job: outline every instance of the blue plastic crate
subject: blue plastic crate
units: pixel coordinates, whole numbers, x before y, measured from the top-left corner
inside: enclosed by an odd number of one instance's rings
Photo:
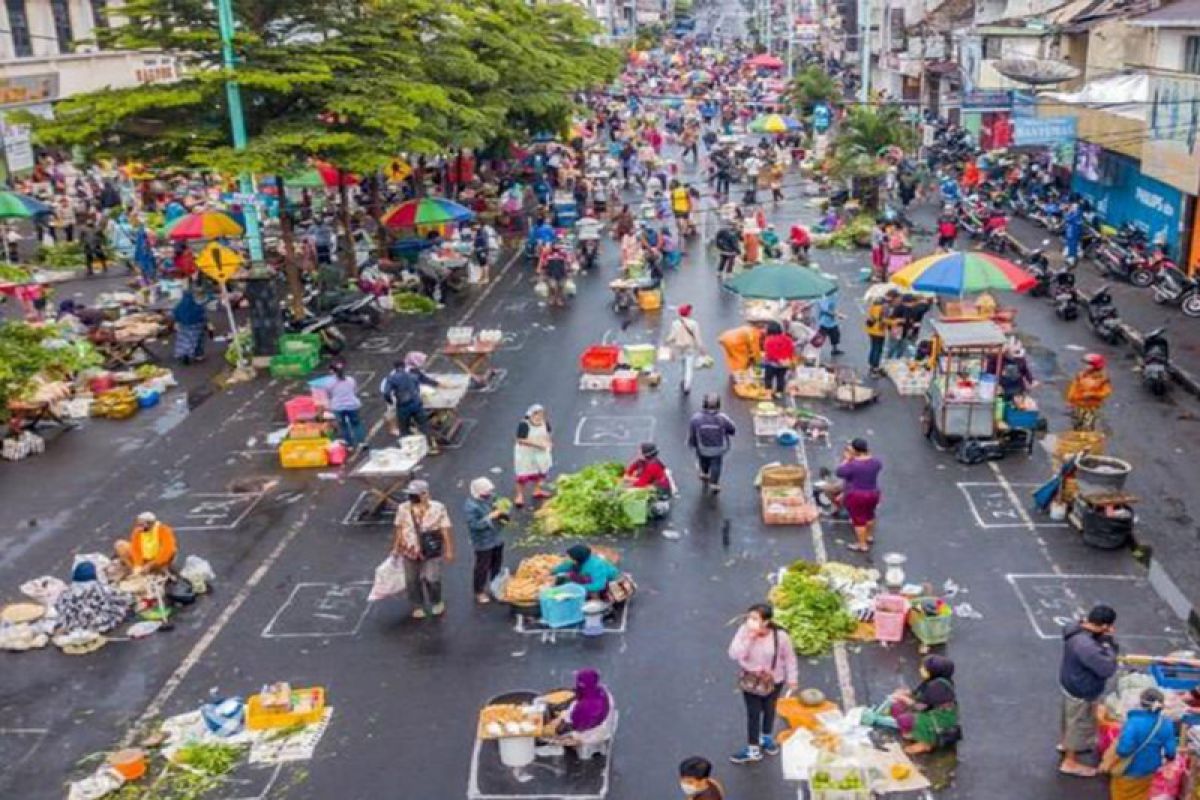
[[[1200,668],[1157,664],[1152,664],[1149,671],[1159,686],[1166,689],[1188,691],[1200,685]]]
[[[565,584],[560,586],[543,589],[539,595],[539,600],[542,622],[549,627],[558,628],[581,624],[584,618],[583,607],[586,600],[586,590],[580,584]]]
[[[1025,429],[1035,429],[1041,416],[1038,411],[1023,410],[1010,407],[1006,407],[1004,414],[1004,420],[1007,425],[1012,428]]]

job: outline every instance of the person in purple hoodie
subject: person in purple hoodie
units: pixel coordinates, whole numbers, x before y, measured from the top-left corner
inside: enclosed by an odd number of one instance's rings
[[[1119,647],[1113,637],[1117,615],[1110,606],[1098,605],[1090,610],[1085,620],[1067,626],[1063,631],[1064,646],[1059,679],[1062,695],[1061,734],[1059,749],[1063,756],[1059,769],[1061,773],[1077,777],[1095,777],[1097,768],[1081,763],[1077,754],[1093,749],[1096,742],[1096,705],[1104,692],[1107,681],[1117,671]]]

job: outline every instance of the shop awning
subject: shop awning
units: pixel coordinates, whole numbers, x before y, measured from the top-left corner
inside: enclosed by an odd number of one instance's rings
[[[1147,105],[1150,98],[1150,79],[1146,74],[1112,75],[1088,82],[1077,92],[1040,92],[1039,97],[1066,104],[1098,107],[1111,114],[1145,122]]]
[[[1200,28],[1200,0],[1180,0],[1167,6],[1129,20],[1129,24],[1142,27],[1179,28]]]

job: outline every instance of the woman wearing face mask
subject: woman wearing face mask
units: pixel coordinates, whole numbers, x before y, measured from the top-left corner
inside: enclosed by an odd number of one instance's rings
[[[721,786],[715,779],[711,778],[712,765],[709,760],[699,756],[695,756],[685,759],[679,766],[680,782],[680,788],[685,796],[694,800],[724,800],[725,795]]]
[[[393,555],[402,557],[406,575],[406,582],[410,600],[414,606],[413,619],[426,619],[429,607],[434,616],[440,616],[445,610],[442,594],[441,577],[442,561],[450,562],[454,561],[454,544],[450,519],[443,503],[431,500],[428,482],[414,479],[406,488],[407,500],[398,507],[395,519],[395,533],[393,545]]]
[[[913,741],[903,749],[910,754],[922,754],[956,743],[961,736],[958,720],[958,710],[955,685],[952,680],[955,668],[953,660],[932,654],[923,660],[920,669],[922,680],[913,690],[902,689],[893,694],[891,713],[903,737]]]
[[[739,668],[738,686],[742,693],[747,715],[747,746],[730,758],[733,763],[742,764],[760,761],[764,755],[777,755],[780,750],[772,735],[775,721],[776,704],[785,686],[790,694],[798,688],[798,662],[792,643],[787,633],[773,622],[773,608],[768,604],[756,604],[749,609],[728,650],[729,657],[736,662]]]
[[[491,602],[486,590],[491,581],[496,578],[502,567],[504,546],[501,527],[509,518],[504,510],[496,508],[495,487],[491,480],[485,477],[478,477],[470,483],[470,496],[465,503],[464,509],[469,536],[475,556],[473,575],[473,588],[477,603],[486,604]]]

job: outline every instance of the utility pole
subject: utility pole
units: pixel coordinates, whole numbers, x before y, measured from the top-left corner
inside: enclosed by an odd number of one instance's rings
[[[871,46],[870,27],[871,0],[858,0],[860,65],[861,77],[859,99],[864,106],[870,102],[870,50]]]
[[[773,42],[771,19],[772,13],[772,0],[763,0],[763,26],[766,50],[771,53]]]
[[[787,34],[787,74],[789,81],[795,77],[795,35],[796,11],[795,0],[787,0],[786,8],[787,20],[787,24],[786,28]]]
[[[247,138],[239,85],[232,76],[236,68],[236,61],[233,46],[235,28],[231,0],[218,0],[218,18],[222,49],[223,64],[229,76],[226,87],[233,144],[236,151],[246,150]],[[243,203],[246,225],[246,233],[249,245],[251,265],[261,264],[263,260],[263,249],[256,202],[251,201]],[[248,174],[243,173],[239,178],[239,192],[248,198],[252,198],[254,193],[253,182]]]

